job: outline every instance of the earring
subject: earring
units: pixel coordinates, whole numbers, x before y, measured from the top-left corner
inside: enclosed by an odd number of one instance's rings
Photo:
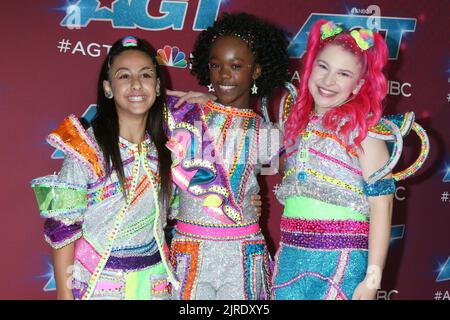
[[[257,94],[258,90],[258,86],[257,88],[256,83],[255,79],[252,87],[251,89],[252,93],[253,94]]]
[[[352,92],[355,97],[359,92],[361,88],[362,87],[359,87],[355,88]]]
[[[215,91],[213,87],[212,83],[206,87],[208,87],[208,92],[214,92]]]
[[[160,95],[160,90],[157,90],[156,95],[158,98]]]
[[[113,98],[113,94],[110,90],[106,90],[105,93],[105,97],[109,99],[112,99]]]

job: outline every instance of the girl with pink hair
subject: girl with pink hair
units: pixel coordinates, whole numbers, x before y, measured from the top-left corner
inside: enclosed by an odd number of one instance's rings
[[[272,294],[272,299],[374,299],[380,283],[389,245],[393,196],[395,185],[390,171],[373,183],[372,175],[385,166],[389,159],[389,152],[384,141],[375,139],[368,135],[368,128],[375,126],[380,120],[382,112],[382,103],[387,91],[387,80],[381,71],[387,60],[387,48],[383,38],[375,32],[365,29],[349,31],[324,20],[320,20],[312,27],[309,37],[299,95],[284,125],[284,136],[286,149],[285,174],[282,182],[275,192],[277,197],[285,206],[281,222],[281,241],[275,260]]]

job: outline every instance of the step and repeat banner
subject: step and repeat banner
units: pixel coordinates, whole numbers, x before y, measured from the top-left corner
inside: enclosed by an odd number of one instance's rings
[[[420,172],[410,179],[398,183],[395,198],[390,250],[378,299],[405,299],[450,300],[450,133],[450,62],[448,36],[450,3],[445,0],[410,1],[406,0],[391,1],[221,0],[180,0],[174,1],[136,0],[50,0],[30,1],[2,1],[0,13],[1,38],[0,65],[0,100],[2,149],[1,188],[1,218],[0,230],[3,256],[0,268],[0,299],[55,299],[55,288],[50,247],[43,241],[43,225],[29,181],[33,178],[58,171],[64,155],[45,143],[45,136],[69,114],[73,113],[89,121],[95,113],[96,85],[100,64],[114,41],[127,35],[145,38],[158,50],[159,60],[170,78],[169,87],[174,89],[208,91],[199,85],[189,71],[189,56],[197,36],[223,13],[243,11],[271,21],[283,27],[290,35],[291,81],[297,86],[309,29],[318,19],[323,18],[348,25],[380,30],[389,47],[389,63],[387,71],[389,83],[385,114],[412,112],[429,135],[431,147],[429,158]],[[279,237],[278,230],[282,207],[273,196],[273,187],[282,179],[278,176],[263,176],[261,180],[264,209],[261,223],[273,255],[278,245]],[[405,168],[418,156],[420,141],[412,132],[404,141],[404,153],[396,171]],[[273,120],[277,113],[277,98],[271,100]]]

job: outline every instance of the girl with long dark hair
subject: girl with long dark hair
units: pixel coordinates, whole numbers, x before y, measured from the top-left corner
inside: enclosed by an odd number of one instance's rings
[[[85,129],[78,118],[72,114],[48,136],[48,143],[65,152],[65,159],[59,174],[34,179],[32,183],[45,224],[45,238],[54,249],[53,257],[58,299],[166,299],[170,297],[170,283],[177,285],[167,258],[167,251],[163,230],[172,193],[170,168],[171,164],[171,153],[165,146],[167,139],[163,129],[163,116],[165,104],[165,88],[154,50],[143,40],[129,36],[117,41],[111,48],[102,66],[98,82],[97,113],[91,128]]]

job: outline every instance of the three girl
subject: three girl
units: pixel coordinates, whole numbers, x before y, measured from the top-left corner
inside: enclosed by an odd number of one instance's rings
[[[179,109],[174,107],[178,99],[168,97],[168,110],[164,111],[164,87],[154,53],[144,41],[129,37],[114,44],[104,63],[99,81],[98,114],[91,129],[85,130],[75,116],[70,116],[49,137],[49,143],[67,153],[60,174],[36,179],[32,182],[42,214],[46,219],[45,238],[54,248],[54,262],[59,298],[97,298],[146,299],[169,298],[168,281],[172,282],[174,299],[260,299],[269,298],[270,284],[269,255],[250,196],[260,190],[255,176],[260,172],[264,154],[268,160],[279,149],[271,147],[279,141],[270,136],[272,127],[256,114],[250,103],[251,93],[258,96],[269,95],[274,88],[283,86],[288,76],[287,41],[280,29],[246,14],[226,15],[200,35],[193,51],[192,70],[201,84],[213,89],[218,99],[204,104],[185,104]],[[380,282],[389,242],[392,196],[395,186],[389,174],[372,184],[366,181],[390,158],[385,143],[367,136],[368,128],[378,123],[387,83],[381,71],[387,59],[386,45],[379,35],[366,30],[347,31],[321,20],[311,29],[299,97],[285,125],[286,161],[285,177],[276,194],[285,207],[281,223],[282,239],[277,256],[271,296],[276,299],[373,299]],[[171,246],[170,259],[178,277],[173,275],[163,234],[171,194],[170,155],[165,145],[173,152],[172,178],[179,188],[179,202],[171,217],[176,219],[176,231]],[[68,281],[74,284],[73,292],[64,286]],[[73,273],[65,270],[73,263]]]

